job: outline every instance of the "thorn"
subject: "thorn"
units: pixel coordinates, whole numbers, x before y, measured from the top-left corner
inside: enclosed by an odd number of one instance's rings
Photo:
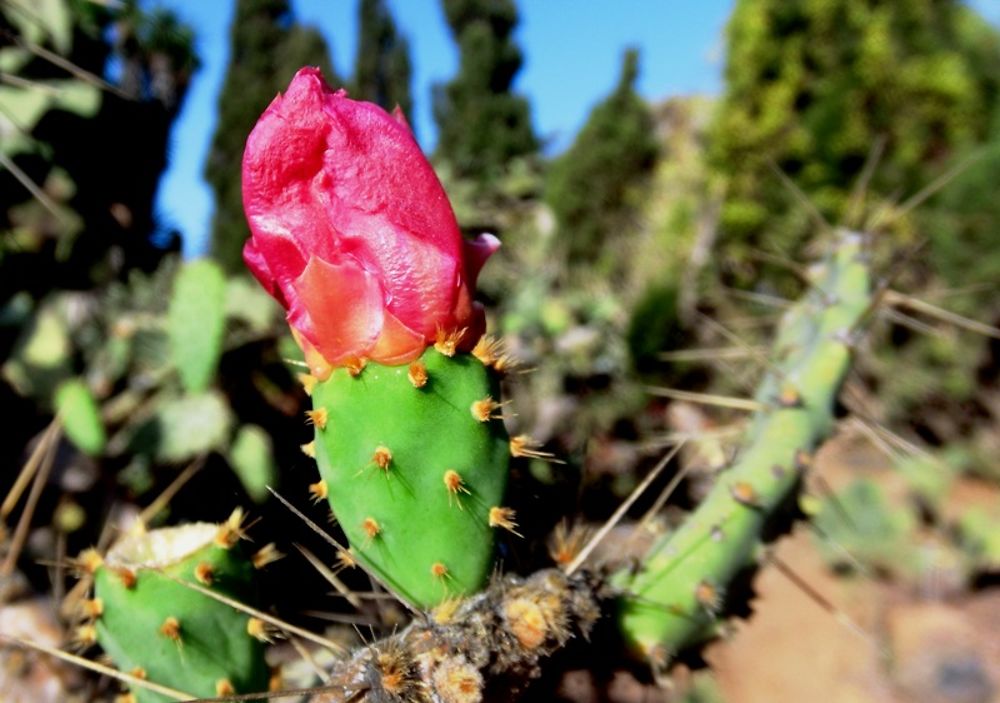
[[[300,445],[300,449],[303,454],[310,458],[315,459],[316,454],[315,447],[315,441],[310,441],[310,442]]]
[[[375,450],[371,461],[379,468],[386,472],[389,470],[392,459],[392,453],[387,447],[380,445]]]
[[[326,428],[328,420],[328,413],[326,407],[321,407],[313,410],[306,411],[307,421],[308,424],[313,424],[317,429],[322,430]]]
[[[136,581],[136,575],[134,571],[126,568],[117,568],[113,571],[126,589],[130,589],[134,588]]]
[[[264,643],[271,644],[280,633],[275,627],[256,617],[250,617],[247,622],[246,631],[250,636]]]
[[[131,693],[126,693],[117,695],[113,698],[114,703],[137,703],[136,697]]]
[[[81,552],[73,562],[75,567],[82,573],[92,575],[103,565],[104,561],[100,553],[94,548],[88,548]]]
[[[227,520],[219,526],[214,540],[216,545],[224,549],[229,549],[236,545],[239,540],[246,537],[243,527],[245,516],[242,508],[236,507],[232,512]]]
[[[277,549],[276,545],[272,542],[267,544],[253,554],[251,558],[251,561],[255,569],[260,570],[270,564],[282,559],[285,555]]]
[[[367,364],[367,360],[362,358],[357,358],[346,361],[344,365],[351,377],[357,378],[362,372]]]
[[[307,373],[298,373],[297,378],[302,385],[307,396],[311,396],[315,387],[318,382],[317,378],[311,374]]]
[[[366,517],[362,523],[362,528],[368,537],[369,541],[375,538],[381,533],[381,527],[375,519],[371,517]]]
[[[438,352],[448,357],[453,357],[456,352],[458,345],[465,333],[467,328],[463,328],[459,330],[446,331],[446,330],[438,326],[434,347]]]
[[[160,627],[159,630],[160,634],[176,642],[180,641],[181,637],[180,630],[181,626],[177,618],[173,616],[168,616]]]
[[[200,583],[206,586],[211,586],[214,580],[214,569],[208,562],[201,562],[196,567],[194,573],[195,579]]]
[[[505,374],[517,368],[518,366],[518,360],[508,353],[503,353],[493,362],[493,369],[499,374]]]
[[[471,353],[485,366],[490,367],[494,365],[504,354],[502,341],[489,335],[484,334],[477,342]]]
[[[102,599],[98,597],[91,599],[83,599],[79,605],[80,613],[84,618],[91,619],[99,618],[104,613],[104,604]]]
[[[803,449],[800,449],[796,451],[794,458],[795,467],[800,472],[804,472],[813,466],[813,457],[810,453]]]
[[[589,538],[589,529],[575,524],[571,529],[565,521],[558,523],[549,541],[548,550],[549,554],[555,563],[561,567],[565,567],[572,563]]]
[[[446,625],[453,622],[459,608],[465,600],[460,596],[447,597],[431,611],[431,618],[439,625]]]
[[[430,572],[433,577],[437,579],[443,580],[450,577],[448,568],[441,562],[436,562],[431,565]]]
[[[148,675],[145,669],[140,666],[136,666],[128,673],[134,677],[143,680],[147,679]]]
[[[218,680],[215,685],[216,695],[220,697],[227,696],[233,696],[236,692],[234,686],[228,679],[223,678]]]
[[[521,434],[511,438],[509,444],[511,456],[516,457],[525,457],[549,461],[556,463],[565,463],[560,460],[555,459],[553,453],[538,450],[541,445],[526,434]]]
[[[408,381],[417,389],[423,388],[428,383],[428,375],[426,365],[421,361],[417,360],[410,363],[408,370]]]
[[[308,490],[314,503],[318,503],[328,498],[328,487],[326,481],[321,479],[320,481],[309,485]]]
[[[798,390],[793,386],[789,385],[784,385],[781,390],[778,399],[779,405],[783,408],[797,408],[802,406],[802,397]]]
[[[443,478],[443,482],[449,494],[449,505],[451,505],[452,498],[454,498],[459,508],[462,509],[462,504],[460,498],[460,492],[471,496],[471,492],[466,486],[460,474],[450,468],[444,472]]]
[[[730,491],[731,495],[735,501],[745,506],[755,508],[760,507],[758,501],[759,497],[755,489],[750,483],[743,481],[739,481],[730,486]]]
[[[523,535],[517,531],[518,525],[516,521],[516,513],[512,508],[500,506],[490,507],[488,521],[491,528],[500,528],[505,529],[517,536],[523,538]]]
[[[354,568],[358,565],[351,548],[345,549],[340,549],[337,554],[337,559],[338,565],[335,571],[336,574],[345,569]]]
[[[710,537],[713,542],[719,543],[723,541],[725,537],[725,534],[722,529],[720,525],[713,525],[710,530]]]
[[[500,408],[502,404],[493,400],[488,394],[485,398],[473,402],[470,409],[473,417],[478,421],[484,423],[490,420],[500,418],[503,416],[493,413]]]
[[[84,624],[76,627],[74,631],[73,642],[76,645],[85,648],[95,644],[97,640],[97,632],[94,624]]]
[[[722,594],[719,588],[707,580],[701,580],[695,588],[695,597],[697,601],[705,610],[711,614],[717,613],[720,607],[722,600]]]
[[[268,683],[268,691],[273,693],[282,691],[284,688],[284,682],[282,670],[280,664],[272,668]]]

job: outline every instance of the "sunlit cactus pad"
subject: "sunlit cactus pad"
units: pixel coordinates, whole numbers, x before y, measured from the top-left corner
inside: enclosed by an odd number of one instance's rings
[[[239,521],[221,524],[199,523],[151,531],[121,540],[93,570],[95,586],[92,607],[97,640],[122,672],[202,698],[267,690],[270,672],[264,660],[262,623],[237,610],[173,580],[180,579],[243,602],[253,602],[253,565],[235,544],[239,536]],[[159,703],[173,699],[155,692],[135,687],[132,693],[140,703]]]
[[[315,453],[323,482],[314,492],[327,495],[335,515],[347,535],[354,556],[388,586],[416,606],[429,607],[450,596],[476,592],[486,583],[493,564],[494,529],[510,525],[501,512],[509,458],[509,440],[499,415],[497,374],[472,354],[446,355],[432,347],[410,365],[388,366],[370,363],[360,370],[340,368],[312,389],[313,406],[311,417],[316,429]]]

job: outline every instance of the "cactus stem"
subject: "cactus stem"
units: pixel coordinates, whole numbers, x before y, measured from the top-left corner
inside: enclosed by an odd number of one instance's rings
[[[181,626],[179,620],[173,616],[168,616],[161,625],[159,629],[160,634],[176,642],[180,642],[181,638]]]
[[[307,396],[311,396],[314,388],[318,381],[316,377],[311,374],[305,373],[297,373],[297,378],[302,385]]]
[[[328,494],[328,490],[326,481],[321,479],[320,481],[309,485],[308,490],[314,503],[318,503],[327,499]]]
[[[315,441],[310,441],[310,442],[300,445],[300,449],[303,454],[308,457],[315,459]]]
[[[319,430],[323,430],[326,428],[328,419],[328,410],[324,407],[320,407],[312,410],[306,411],[307,421],[308,424],[312,424]]]
[[[201,562],[196,567],[194,571],[194,575],[197,581],[203,585],[210,586],[214,583],[214,571],[211,565],[206,562]]]
[[[456,352],[459,343],[466,332],[467,328],[463,328],[459,330],[453,330],[449,331],[439,327],[437,331],[434,347],[438,352],[448,357],[453,357]]]
[[[485,398],[473,402],[470,409],[473,416],[477,421],[485,423],[493,419],[498,419],[502,416],[494,413],[503,405],[492,399],[488,394]]]
[[[428,374],[426,366],[422,361],[416,360],[411,363],[408,368],[408,380],[414,388],[420,389],[427,385],[428,379]]]
[[[471,491],[466,486],[460,474],[452,469],[449,469],[444,472],[443,478],[443,482],[449,494],[449,505],[451,505],[453,498],[459,509],[463,509],[459,494],[463,494],[471,495]]]
[[[512,508],[500,506],[490,507],[488,519],[490,528],[501,528],[506,530],[519,537],[524,537],[517,530],[518,524],[516,521],[516,513]]]
[[[282,559],[285,555],[277,549],[276,545],[272,542],[265,545],[251,556],[251,562],[255,569],[259,570],[264,568],[268,565]]]

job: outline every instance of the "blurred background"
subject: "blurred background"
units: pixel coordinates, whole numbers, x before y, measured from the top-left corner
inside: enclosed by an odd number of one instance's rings
[[[262,518],[259,542],[309,539],[264,488],[272,484],[302,505],[316,469],[297,447],[309,439],[295,361],[300,357],[277,306],[244,271],[240,253],[246,238],[238,173],[244,140],[261,112],[301,65],[316,65],[354,97],[402,108],[443,181],[466,233],[496,232],[504,244],[480,279],[491,326],[521,364],[507,380],[511,430],[530,434],[565,464],[525,459],[516,468],[514,502],[529,540],[506,553],[506,566],[522,572],[547,563],[544,537],[568,518],[584,525],[605,520],[668,446],[687,441],[663,483],[683,467],[687,477],[663,522],[667,530],[730,459],[746,413],[718,401],[752,390],[776,316],[803,288],[803,271],[838,225],[869,232],[875,269],[889,286],[845,388],[840,432],[820,462],[824,486],[803,507],[815,524],[782,544],[789,560],[836,605],[833,613],[772,573],[762,574],[756,616],[707,654],[710,670],[681,667],[673,690],[654,692],[629,676],[599,681],[583,670],[549,683],[549,695],[568,700],[794,701],[997,701],[1000,690],[1000,264],[1000,6],[995,0],[714,0],[705,2],[524,0],[169,0],[0,0],[0,495],[0,602],[23,604],[30,627],[60,641],[67,621],[55,606],[72,586],[64,560],[90,544],[104,544],[141,511],[155,522],[223,519],[240,503]],[[304,611],[330,609],[321,580],[296,557],[266,587],[276,603],[290,582],[316,586],[285,618],[317,626]],[[37,674],[63,701],[103,690],[36,662]],[[890,651],[891,667],[864,647],[838,614],[849,613],[871,645]],[[0,687],[37,685],[12,664],[0,672]],[[168,502],[155,497],[184,482]]]

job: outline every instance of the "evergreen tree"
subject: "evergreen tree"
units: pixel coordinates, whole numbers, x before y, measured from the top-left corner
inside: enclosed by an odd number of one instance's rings
[[[511,36],[519,18],[513,0],[443,0],[445,15],[459,47],[460,63],[458,74],[449,84],[434,86],[433,111],[439,130],[437,155],[451,163],[458,176],[484,181],[496,176],[511,158],[536,152],[538,144],[530,123],[529,105],[525,99],[511,92],[511,85],[522,64],[522,55]]]
[[[411,70],[408,41],[398,31],[384,0],[361,0],[359,7],[359,44],[356,58],[352,97],[377,103],[390,111],[398,106],[412,125]]]
[[[981,41],[985,24],[957,0],[922,0],[911,2],[873,2],[862,0],[738,0],[727,29],[726,91],[708,136],[714,164],[729,184],[722,214],[723,255],[728,262],[742,262],[749,246],[764,246],[793,258],[814,230],[802,208],[774,174],[774,167],[787,174],[829,221],[838,222],[845,216],[852,188],[875,144],[884,140],[885,150],[869,188],[872,203],[916,191],[944,170],[951,156],[984,138],[990,109],[1000,78],[1000,55]]]
[[[228,271],[243,271],[242,248],[249,234],[242,208],[240,167],[245,140],[260,115],[277,94],[285,89],[295,72],[304,65],[319,66],[330,84],[335,85],[340,81],[333,69],[325,41],[316,29],[296,24],[287,0],[237,0],[235,14],[231,29],[231,48],[228,72],[220,95],[218,124],[204,172],[215,193],[215,210],[212,226],[211,253]]]
[[[650,171],[655,162],[658,147],[654,131],[654,121],[649,109],[635,89],[639,66],[639,54],[635,49],[625,52],[620,78],[612,93],[593,109],[586,123],[567,152],[551,166],[546,195],[558,222],[560,235],[571,260],[594,260],[600,255],[604,241],[625,225],[631,212],[630,194]]]

